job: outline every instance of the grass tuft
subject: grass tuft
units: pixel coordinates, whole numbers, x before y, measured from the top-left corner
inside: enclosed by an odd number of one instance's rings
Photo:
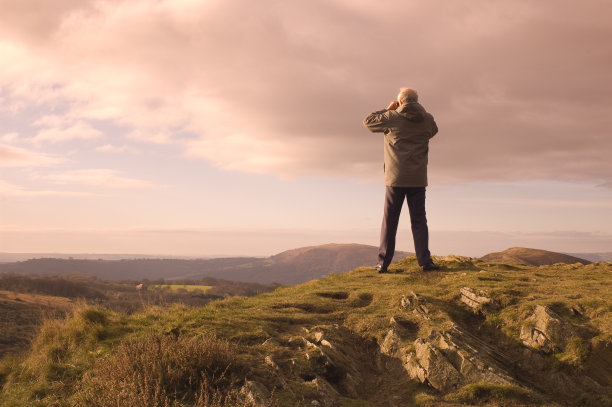
[[[229,402],[237,402],[237,387],[244,379],[246,368],[236,357],[237,351],[230,343],[212,336],[197,337],[173,336],[165,336],[157,334],[148,334],[143,338],[133,339],[121,345],[110,356],[98,360],[84,378],[81,388],[75,397],[86,405],[94,407],[119,406],[148,406],[152,407],[192,405],[225,405]]]
[[[500,407],[540,405],[542,401],[539,396],[525,389],[516,386],[488,383],[473,383],[465,386],[455,392],[450,394],[445,397],[448,401],[452,401],[464,403],[471,403],[494,402]]]

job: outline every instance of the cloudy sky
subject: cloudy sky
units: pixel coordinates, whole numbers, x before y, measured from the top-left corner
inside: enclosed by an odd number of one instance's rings
[[[268,255],[298,246],[336,242],[377,243],[383,202],[381,137],[363,129],[362,120],[369,112],[385,107],[403,85],[418,89],[422,105],[434,115],[441,131],[430,143],[430,184],[427,204],[433,253],[477,255],[517,245],[561,251],[612,251],[612,30],[610,1],[376,0],[261,0],[0,0],[0,252],[118,252],[184,255]],[[413,250],[408,216],[401,218],[398,249]]]

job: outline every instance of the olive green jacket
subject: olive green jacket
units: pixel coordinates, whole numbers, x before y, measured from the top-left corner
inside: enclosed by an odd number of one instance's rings
[[[397,110],[382,110],[371,113],[364,121],[364,126],[373,132],[384,132],[384,169],[386,186],[403,187],[416,187],[427,186],[428,182],[427,177],[428,151],[429,140],[437,133],[438,129],[433,117],[418,102],[411,102],[399,106]]]

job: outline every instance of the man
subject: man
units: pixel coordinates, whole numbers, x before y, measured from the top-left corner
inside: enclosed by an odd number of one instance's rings
[[[386,109],[371,113],[364,121],[364,125],[373,132],[384,133],[384,170],[386,193],[377,268],[380,273],[386,273],[394,255],[397,229],[404,198],[407,198],[416,255],[419,265],[426,271],[438,270],[439,266],[433,262],[428,245],[429,238],[425,207],[425,193],[427,182],[428,145],[430,139],[439,131],[433,117],[418,102],[418,96],[415,90],[407,88],[401,88],[396,101],[392,101]]]

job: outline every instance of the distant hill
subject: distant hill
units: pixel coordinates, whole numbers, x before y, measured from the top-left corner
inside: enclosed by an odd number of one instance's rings
[[[374,246],[355,244],[336,244],[335,243],[289,250],[267,258],[247,257],[239,257],[208,259],[151,259],[96,260],[43,258],[11,263],[0,264],[0,272],[48,274],[86,274],[109,280],[123,280],[162,279],[173,280],[188,279],[199,280],[206,277],[221,278],[227,280],[268,284],[275,283],[290,285],[317,279],[330,274],[344,272],[360,266],[373,265],[376,261],[378,248]],[[409,256],[411,253],[398,251],[395,256],[396,260]]]
[[[581,258],[594,262],[612,262],[612,252],[601,252],[597,253],[566,253],[566,254],[580,258]]]
[[[573,263],[590,264],[591,262],[587,260],[565,254],[537,249],[514,247],[501,252],[494,252],[481,257],[481,260],[488,262],[503,263],[522,263],[522,264],[538,266],[543,265],[550,265],[558,263],[575,264]]]
[[[168,256],[144,254],[114,253],[38,253],[22,253],[0,252],[0,263],[5,263],[23,261],[34,259],[46,258],[65,259],[107,260],[141,259],[193,259],[197,257],[193,256]],[[208,256],[205,258],[219,258],[225,256]]]
[[[151,259],[99,260],[73,259],[43,258],[34,259],[18,262],[0,264],[0,272],[61,275],[66,274],[81,274],[92,275],[105,280],[140,280],[144,279],[155,280],[175,277],[192,273],[197,270],[221,270],[238,266],[259,260],[259,258],[228,258],[191,260],[169,259]]]
[[[373,266],[377,261],[378,247],[359,244],[333,244],[305,247],[286,251],[263,260],[263,263],[255,263],[250,267],[230,272],[224,277],[230,279],[270,283],[275,282],[282,284],[297,284],[326,276],[333,273],[341,273],[362,266]],[[410,256],[409,252],[397,251],[394,258],[398,260]]]

